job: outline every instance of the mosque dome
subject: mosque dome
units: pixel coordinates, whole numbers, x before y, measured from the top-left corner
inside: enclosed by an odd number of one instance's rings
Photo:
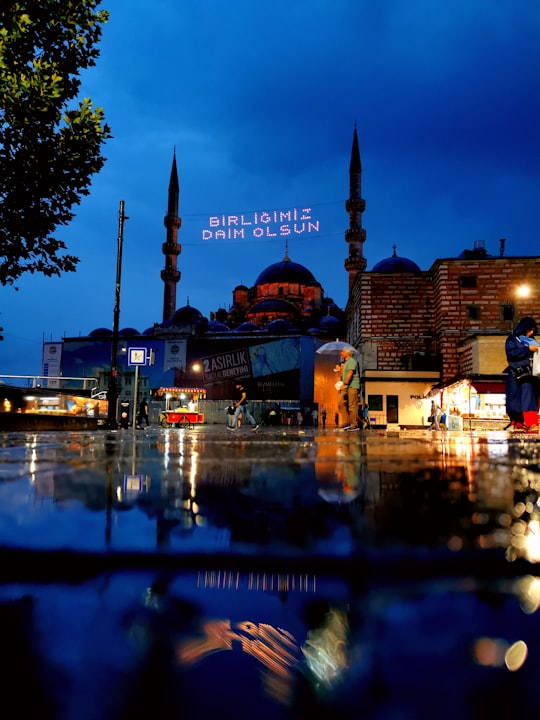
[[[143,331],[143,333],[142,334],[146,336],[153,336],[154,334],[154,327],[152,326]]]
[[[297,283],[305,285],[312,284],[317,282],[314,276],[307,268],[300,264],[294,262],[286,255],[282,261],[272,264],[262,271],[255,282],[255,285],[261,285],[271,283]]]
[[[276,319],[269,323],[268,324],[265,329],[268,333],[274,334],[278,334],[297,333],[298,329],[290,321],[283,319]]]
[[[247,321],[242,323],[237,327],[235,328],[235,332],[251,332],[255,331],[259,332],[261,329],[259,326],[252,322]]]
[[[134,328],[127,327],[129,328],[124,328],[119,331],[119,336],[127,336],[140,335],[140,332]]]
[[[396,273],[417,273],[422,271],[416,263],[409,259],[397,256],[395,248],[392,256],[376,263],[371,272],[375,272],[391,274]]]
[[[105,328],[98,328],[93,330],[93,331],[89,333],[89,337],[111,337],[113,333],[111,329]]]
[[[289,303],[283,300],[269,298],[259,302],[252,306],[251,313],[270,313],[285,312],[289,314],[294,311],[294,307]]]
[[[338,318],[334,316],[330,315],[326,315],[320,320],[319,325],[320,329],[327,331],[331,330],[342,325],[342,321]]]
[[[176,327],[176,328],[188,325],[200,326],[205,322],[205,318],[199,310],[189,305],[189,304],[176,310],[172,317],[167,320],[164,324],[167,327]]]
[[[226,332],[230,332],[230,328],[223,323],[215,320],[208,323],[208,333]]]

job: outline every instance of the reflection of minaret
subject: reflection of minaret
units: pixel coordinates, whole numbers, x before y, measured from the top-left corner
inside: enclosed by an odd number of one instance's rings
[[[361,197],[361,177],[362,171],[356,126],[355,124],[349,173],[350,177],[350,196],[345,205],[349,218],[349,227],[345,232],[345,238],[349,246],[349,254],[344,263],[345,268],[349,275],[349,292],[357,274],[365,270],[367,263],[363,255],[363,244],[366,239],[366,232],[362,227],[362,214],[365,209],[365,201]]]
[[[164,223],[167,230],[166,242],[162,245],[162,251],[165,256],[165,267],[161,272],[161,278],[164,282],[163,322],[170,318],[176,310],[176,285],[180,279],[181,274],[177,267],[177,257],[181,251],[181,245],[177,242],[178,230],[181,225],[181,219],[178,215],[179,199],[179,186],[176,162],[176,155],[174,151],[168,194],[168,205],[167,214],[164,219]]]

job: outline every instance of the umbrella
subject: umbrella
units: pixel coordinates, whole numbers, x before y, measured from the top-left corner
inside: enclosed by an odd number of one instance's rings
[[[344,341],[340,341],[336,339],[336,341],[327,342],[317,349],[315,353],[322,354],[332,354],[341,352],[342,349],[348,349],[357,354],[357,350],[350,344]]]

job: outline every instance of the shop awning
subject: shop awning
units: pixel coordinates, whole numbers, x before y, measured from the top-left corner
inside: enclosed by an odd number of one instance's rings
[[[495,394],[504,394],[506,391],[506,386],[504,382],[482,381],[475,381],[470,383],[477,393],[482,394],[492,393]]]
[[[194,394],[204,396],[206,396],[206,391],[204,388],[190,387],[192,388],[184,387],[161,387],[155,392],[158,396],[167,394],[173,396],[177,396],[183,394]]]

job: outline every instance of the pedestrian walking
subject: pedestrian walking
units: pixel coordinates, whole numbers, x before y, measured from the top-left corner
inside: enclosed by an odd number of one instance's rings
[[[326,426],[326,423],[327,413],[326,409],[323,407],[321,410],[321,418],[323,430]]]
[[[235,385],[238,396],[238,398],[235,403],[235,411],[231,425],[226,427],[231,430],[236,430],[239,426],[239,416],[242,415],[251,424],[253,429],[257,429],[258,426],[254,418],[251,414],[248,407],[247,392],[245,387],[241,383]]]

